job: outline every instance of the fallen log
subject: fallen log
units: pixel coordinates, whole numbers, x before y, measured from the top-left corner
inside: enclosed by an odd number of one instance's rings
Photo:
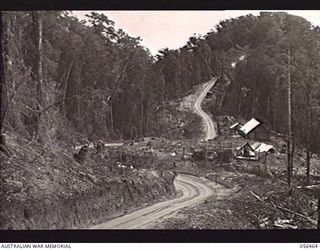
[[[295,225],[290,224],[293,223],[293,220],[284,220],[278,219],[278,220],[274,222],[274,226],[284,229],[297,229],[297,226]]]
[[[317,185],[301,186],[295,187],[298,189],[302,189],[307,190],[312,192],[312,194],[319,197],[320,195],[320,186],[318,183]]]
[[[294,214],[309,221],[310,222],[315,225],[317,225],[317,221],[311,218],[296,212],[289,209],[275,204],[271,201],[271,203],[274,207],[287,212]]]
[[[269,202],[273,205],[272,206],[286,212],[288,212],[305,219],[306,220],[307,220],[313,224],[316,225],[318,224],[317,221],[311,218],[296,212],[284,207],[277,205],[272,201]],[[255,197],[258,201],[263,201],[265,200],[258,195],[252,191],[250,191],[250,194]]]

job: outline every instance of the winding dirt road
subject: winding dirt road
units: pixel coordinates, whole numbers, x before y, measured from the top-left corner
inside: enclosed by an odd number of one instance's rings
[[[174,185],[180,197],[162,202],[153,205],[128,214],[97,225],[90,229],[137,229],[152,228],[152,225],[157,219],[170,216],[180,209],[193,206],[205,200],[214,194],[217,191],[214,191],[217,184],[204,178],[200,178],[193,176],[180,174],[175,178]],[[215,78],[204,85],[193,107],[195,112],[202,117],[206,126],[206,133],[205,140],[216,138],[216,134],[213,122],[209,116],[201,109],[201,104],[207,93],[215,83]]]
[[[201,116],[205,124],[206,128],[206,132],[205,139],[206,141],[212,139],[213,139],[217,136],[216,133],[213,121],[212,120],[208,115],[208,114],[203,111],[201,107],[201,104],[206,95],[208,91],[212,88],[216,81],[216,79],[213,79],[205,84],[202,91],[199,96],[195,102],[194,107],[193,107],[195,112],[200,116]]]
[[[148,228],[148,225],[153,223],[156,220],[164,216],[167,216],[181,209],[181,208],[193,206],[205,200],[214,194],[213,189],[208,184],[208,180],[201,178],[181,174],[176,177],[174,184],[176,189],[182,196],[178,197],[178,198],[158,203],[149,207],[142,209],[120,217],[111,220],[93,227],[90,229],[141,229]]]

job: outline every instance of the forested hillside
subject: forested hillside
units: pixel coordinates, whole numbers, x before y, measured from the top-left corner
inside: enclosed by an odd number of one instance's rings
[[[213,30],[202,37],[191,37],[187,45],[178,50],[163,50],[157,65],[166,80],[168,94],[173,93],[178,96],[193,85],[208,80],[212,75],[220,77],[219,82],[216,87],[221,94],[211,106],[212,113],[225,113],[244,118],[256,117],[278,132],[287,133],[288,119],[288,80],[292,86],[292,95],[293,131],[296,142],[303,144],[305,148],[314,151],[319,151],[318,145],[320,140],[320,76],[319,72],[320,62],[320,31],[318,27],[314,27],[305,19],[282,12],[274,13],[262,12],[258,17],[249,15],[222,21]]]
[[[105,16],[91,13],[88,23],[79,21],[66,12],[32,12],[0,12],[0,31],[2,54],[0,61],[1,118],[0,145],[0,199],[2,203],[0,211],[0,229],[43,229],[82,228],[119,215],[138,207],[152,204],[162,199],[168,199],[176,194],[173,184],[175,173],[166,170],[166,163],[156,162],[152,156],[144,156],[142,165],[135,161],[131,167],[118,163],[124,159],[117,150],[106,150],[102,142],[94,148],[88,148],[88,141],[108,141],[142,135],[154,128],[156,116],[154,110],[159,102],[158,88],[160,87],[157,76],[153,71],[153,59],[145,48],[139,45],[139,39],[130,37],[122,31],[114,29],[114,23]],[[73,147],[80,144],[87,144],[79,150]]]
[[[67,130],[76,130],[92,140],[99,138],[103,139],[126,138],[142,135],[154,128],[152,124],[156,124],[154,111],[160,99],[159,91],[163,81],[153,70],[153,60],[147,49],[141,46],[139,38],[133,38],[127,35],[124,31],[115,29],[113,22],[103,15],[92,13],[87,23],[78,20],[67,12],[49,11],[51,12],[12,12],[3,14],[3,31],[5,55],[6,88],[4,130],[15,131],[29,138],[38,135],[37,125],[41,120],[46,128],[45,136],[53,138],[61,138],[65,136]],[[41,80],[37,79],[39,58],[41,58]],[[39,34],[42,43],[39,48]]]
[[[221,228],[311,228],[316,225],[320,228],[320,213],[316,224],[315,193],[305,193],[319,188],[319,156],[320,142],[320,27],[314,27],[305,19],[282,12],[263,12],[258,16],[249,15],[222,21],[205,35],[194,35],[179,49],[162,48],[155,57],[141,43],[141,38],[131,37],[104,14],[92,12],[85,21],[79,20],[69,11],[30,11],[8,12],[0,11],[0,18],[0,149],[0,198],[2,205],[0,211],[0,229],[55,229],[86,228],[120,216],[119,227],[126,219],[131,228],[141,228],[158,219],[171,215],[187,224],[186,229]],[[231,130],[230,126],[236,121],[242,122],[253,117],[257,118],[270,133],[263,152],[251,147],[262,142]],[[199,204],[182,218],[176,211]],[[159,203],[169,199],[169,203]]]
[[[64,137],[67,130],[76,131],[92,140],[101,139],[123,139],[153,134],[160,135],[162,131],[158,122],[162,116],[161,109],[167,101],[181,97],[194,86],[216,76],[220,77],[220,88],[224,89],[224,94],[213,106],[214,112],[222,111],[237,116],[247,117],[255,116],[276,131],[287,133],[287,85],[289,78],[292,83],[293,117],[293,129],[299,141],[309,148],[315,148],[319,137],[320,89],[319,77],[320,55],[320,30],[302,18],[284,13],[274,13],[262,12],[258,17],[250,15],[222,21],[204,36],[195,36],[190,38],[186,45],[177,50],[161,49],[155,59],[140,43],[140,38],[132,38],[122,30],[115,29],[113,21],[103,14],[93,13],[88,16],[88,22],[80,21],[67,12],[49,11],[51,12],[17,12],[3,13],[3,29],[5,57],[5,114],[3,131],[15,131],[29,138],[36,137],[39,133],[39,122],[45,128],[41,136],[60,139]]]

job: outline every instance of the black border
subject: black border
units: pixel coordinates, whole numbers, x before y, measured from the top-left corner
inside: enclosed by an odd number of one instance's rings
[[[0,230],[0,242],[3,243],[21,242],[26,243],[37,242],[42,243],[51,242],[58,243],[62,242],[79,243],[172,243],[285,243],[305,243],[320,242],[320,230],[38,230]],[[94,0],[0,0],[0,10],[111,10],[305,10],[320,9],[320,1],[312,0],[295,1],[287,0],[192,0]]]
[[[272,243],[313,243],[320,242],[320,230],[37,230],[2,230],[0,233],[0,243],[29,243],[33,242],[44,243],[50,242],[55,243],[63,243],[67,242],[72,243]]]
[[[320,9],[320,1],[312,0],[295,1],[293,0],[1,0],[0,5],[0,10],[301,10]]]

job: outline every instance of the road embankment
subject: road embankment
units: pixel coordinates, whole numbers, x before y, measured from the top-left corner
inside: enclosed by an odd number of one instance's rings
[[[173,184],[175,176],[173,172],[164,170],[164,165],[161,171],[120,166],[108,157],[104,157],[103,153],[89,155],[83,164],[79,164],[70,157],[71,153],[62,148],[56,147],[55,157],[45,151],[41,156],[41,146],[24,144],[23,142],[16,142],[10,139],[8,143],[13,152],[20,152],[10,158],[1,158],[2,168],[0,169],[1,179],[0,198],[1,202],[0,217],[0,229],[60,229],[83,228],[122,215],[128,211],[150,205],[175,196],[175,189]],[[19,160],[20,155],[24,154],[23,160]]]
[[[152,223],[154,223],[157,219],[166,217],[171,215],[177,211],[185,207],[190,207],[200,203],[208,198],[214,194],[213,188],[208,185],[208,181],[203,178],[187,175],[179,174],[175,179],[175,187],[180,196],[177,198],[161,202],[145,208],[100,224],[97,225],[91,228],[94,229],[139,229],[152,228]]]

